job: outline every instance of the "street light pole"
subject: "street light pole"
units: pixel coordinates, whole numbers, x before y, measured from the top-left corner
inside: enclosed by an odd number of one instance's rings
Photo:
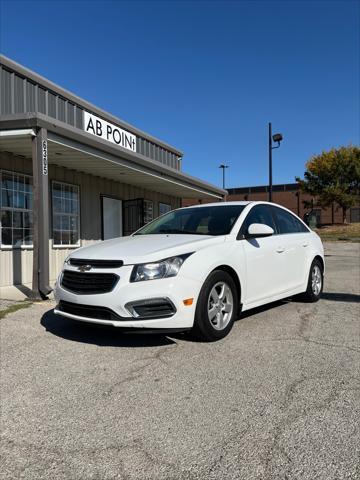
[[[229,166],[225,164],[222,164],[218,167],[222,169],[222,186],[224,190],[225,188],[225,169],[229,168]]]
[[[272,125],[270,121],[269,123],[269,136],[268,134],[269,140],[269,190],[268,194],[269,202],[272,202]]]
[[[283,138],[282,134],[279,133],[272,135],[272,125],[269,121],[268,128],[269,152],[269,188],[268,186],[269,191],[268,194],[269,202],[272,202],[272,192],[273,184],[272,186],[273,181],[272,176],[272,150],[280,147],[280,142],[281,142]],[[277,144],[276,146],[273,146],[273,141],[278,143]]]

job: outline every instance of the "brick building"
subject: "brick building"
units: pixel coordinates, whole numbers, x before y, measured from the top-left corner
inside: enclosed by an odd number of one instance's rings
[[[316,205],[316,200],[310,195],[301,192],[298,183],[273,185],[273,202],[284,206],[292,211],[301,218],[304,218],[305,213],[312,211],[316,216],[318,225],[325,224],[342,223],[342,209],[339,205],[335,204],[331,207],[327,208],[322,208]],[[227,201],[238,201],[242,200],[255,201],[268,201],[268,186],[253,186],[251,187],[227,188],[228,194]],[[356,206],[348,210],[347,215],[347,222],[360,222],[360,203]],[[187,206],[199,203],[208,203],[210,200],[204,200],[184,199],[181,205]],[[313,208],[307,206],[307,204],[313,205]]]

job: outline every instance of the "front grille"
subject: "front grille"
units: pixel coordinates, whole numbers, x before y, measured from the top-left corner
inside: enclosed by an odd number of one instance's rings
[[[119,268],[124,265],[122,260],[112,260],[90,259],[86,259],[70,258],[70,265],[78,267],[83,266],[90,266],[93,268]]]
[[[71,292],[81,294],[100,294],[110,292],[115,286],[119,278],[117,275],[110,273],[85,273],[66,270],[65,269],[61,282],[62,287]]]
[[[150,299],[133,302],[129,303],[125,306],[130,313],[136,318],[140,319],[147,319],[173,316],[176,312],[176,309],[173,303],[167,298],[158,298],[154,299]]]
[[[119,316],[109,308],[96,306],[92,306],[80,304],[75,304],[70,302],[60,301],[57,307],[57,309],[65,313],[68,313],[76,316],[102,320],[127,320]]]

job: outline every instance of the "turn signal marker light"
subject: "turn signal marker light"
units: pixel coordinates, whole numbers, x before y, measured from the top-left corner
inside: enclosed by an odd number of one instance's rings
[[[183,302],[185,306],[191,306],[193,303],[193,298],[187,298],[189,299],[184,299]]]

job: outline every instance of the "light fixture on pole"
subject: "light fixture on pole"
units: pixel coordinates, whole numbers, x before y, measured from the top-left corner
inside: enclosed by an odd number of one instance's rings
[[[272,135],[272,125],[270,121],[269,126],[269,202],[272,202],[272,150],[280,147],[280,143],[283,139],[283,135],[279,133]],[[273,146],[273,142],[275,142],[278,144],[275,146]]]
[[[219,167],[221,170],[222,168],[222,183],[223,181],[222,186],[224,190],[225,188],[225,169],[229,168],[229,166],[225,164],[221,164]]]

